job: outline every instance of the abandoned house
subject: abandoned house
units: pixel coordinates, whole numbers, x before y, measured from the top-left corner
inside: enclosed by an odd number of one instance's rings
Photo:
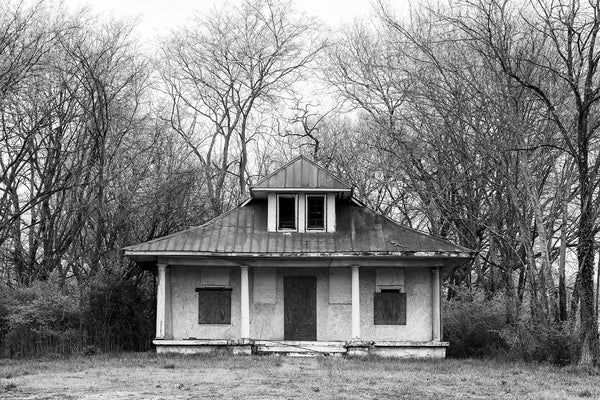
[[[239,206],[204,224],[181,232],[125,248],[123,254],[157,273],[156,352],[201,353],[226,347],[235,354],[316,353],[357,355],[372,354],[389,357],[445,357],[448,342],[443,342],[441,320],[441,280],[458,267],[470,261],[473,253],[468,249],[403,226],[367,208],[353,196],[352,188],[323,168],[305,157],[300,156],[252,186],[250,198]]]

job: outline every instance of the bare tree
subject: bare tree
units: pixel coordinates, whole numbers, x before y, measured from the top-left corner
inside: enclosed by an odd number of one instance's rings
[[[294,14],[290,3],[267,0],[248,0],[238,7],[224,9],[204,17],[195,17],[192,26],[174,34],[162,44],[164,90],[171,103],[171,112],[167,117],[173,129],[186,141],[205,172],[205,183],[214,213],[221,213],[224,202],[224,188],[229,175],[235,176],[239,194],[245,193],[247,187],[248,143],[255,137],[252,128],[253,114],[258,108],[273,104],[300,78],[303,70],[324,44],[314,37],[313,22],[304,16]]]
[[[460,18],[455,19],[456,25],[486,49],[489,57],[498,60],[505,74],[515,82],[535,95],[545,106],[549,117],[561,134],[563,151],[573,158],[577,169],[579,206],[577,237],[577,255],[579,270],[577,279],[581,304],[580,313],[581,324],[580,335],[581,347],[580,364],[597,363],[598,344],[593,281],[594,270],[595,236],[598,231],[598,212],[599,200],[597,194],[599,181],[600,158],[597,146],[600,121],[597,102],[600,98],[600,81],[598,71],[600,56],[597,45],[600,22],[600,1],[582,3],[576,0],[568,1],[534,1],[524,8],[511,1],[486,0],[467,3],[466,13]]]

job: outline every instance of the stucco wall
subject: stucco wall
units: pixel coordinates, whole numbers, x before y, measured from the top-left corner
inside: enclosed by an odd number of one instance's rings
[[[375,268],[365,268],[360,270],[361,322],[361,339],[377,341],[432,341],[432,280],[431,270],[427,268],[406,268],[404,277],[407,302],[407,312],[406,325],[373,325],[374,314],[373,297],[375,290]]]
[[[284,340],[284,323],[283,319],[284,299],[283,281],[285,276],[316,276],[317,280],[316,296],[317,304],[317,340],[349,340],[351,328],[351,305],[329,305],[329,288],[328,269],[324,268],[281,268],[276,271],[276,305],[254,304],[252,286],[253,274],[251,275],[250,308],[250,318],[251,322],[250,331],[251,338],[262,340]]]
[[[204,339],[235,339],[240,337],[240,268],[227,268],[230,272],[229,277],[232,294],[231,325],[198,325],[198,296],[195,289],[201,287],[201,267],[177,266],[171,266],[171,299],[172,333],[173,339],[187,339],[191,338]]]
[[[317,276],[317,340],[329,341],[336,340],[351,340],[351,304],[330,304],[329,285],[329,270],[325,268],[280,268],[276,270],[276,304],[254,304],[254,272],[250,267],[249,281],[250,307],[250,335],[252,339],[269,340],[284,340],[283,311],[283,277],[288,276]],[[373,294],[375,290],[375,268],[360,268],[361,336],[362,340],[387,341],[428,341],[432,339],[431,271],[426,268],[406,268],[405,273],[405,290],[407,294],[407,324],[402,326],[373,326]],[[173,339],[235,339],[240,337],[240,268],[229,268],[232,293],[231,325],[198,325],[198,298],[195,289],[201,286],[201,267],[189,267],[173,266],[171,270],[171,307]],[[338,285],[338,290],[346,290],[351,293],[351,286]],[[350,296],[338,296],[344,298]]]

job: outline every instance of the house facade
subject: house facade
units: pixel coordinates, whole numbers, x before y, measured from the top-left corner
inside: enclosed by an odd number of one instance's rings
[[[444,357],[448,343],[443,341],[441,321],[441,280],[455,268],[470,261],[473,252],[449,242],[405,227],[364,207],[352,194],[352,188],[323,168],[304,157],[300,156],[251,187],[251,198],[236,208],[202,225],[168,236],[125,248],[124,254],[146,268],[155,270],[158,275],[156,337],[154,343],[158,352],[200,353],[226,348],[236,354],[313,353],[357,355],[372,354],[395,357]]]

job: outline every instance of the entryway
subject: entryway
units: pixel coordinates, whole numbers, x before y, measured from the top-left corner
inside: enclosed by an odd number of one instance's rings
[[[317,325],[316,300],[316,277],[312,276],[291,276],[289,277],[284,277],[284,340],[309,341],[317,341],[316,329]]]

